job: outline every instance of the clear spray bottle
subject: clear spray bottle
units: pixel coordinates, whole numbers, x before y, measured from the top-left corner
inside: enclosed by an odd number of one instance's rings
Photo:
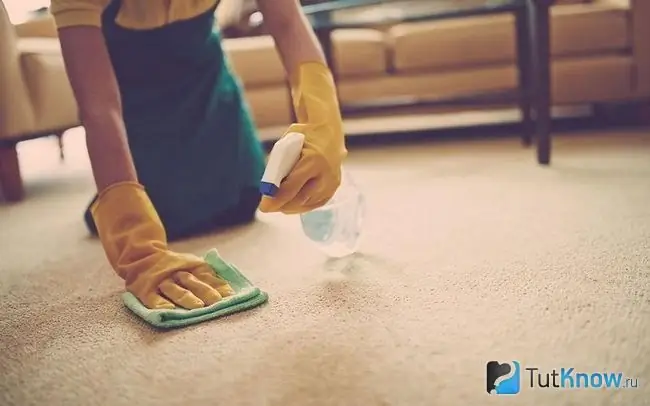
[[[300,219],[303,232],[314,244],[328,256],[338,258],[355,253],[359,246],[365,213],[365,198],[349,173],[342,168],[342,179],[341,184],[333,197],[324,205],[309,212],[300,214]],[[304,135],[300,133],[289,133],[275,143],[270,153],[267,165],[260,187],[261,193],[266,196],[273,197],[279,189],[283,180],[290,172],[300,157],[304,141]]]

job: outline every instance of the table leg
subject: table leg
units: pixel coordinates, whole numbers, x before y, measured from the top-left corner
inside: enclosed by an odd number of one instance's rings
[[[297,121],[297,117],[294,106],[293,101],[291,85],[290,81],[287,78],[286,87],[287,85],[287,90],[289,97],[289,105],[290,117],[291,123],[296,123]]]
[[[16,143],[11,145],[0,145],[0,189],[7,202],[16,202],[20,201],[24,198],[25,194],[18,157],[17,147]]]
[[[332,30],[327,28],[323,28],[315,31],[316,36],[319,41],[325,57],[326,62],[332,73],[336,77],[336,73],[334,67],[334,54],[332,38]]]
[[[526,8],[518,10],[515,15],[518,80],[518,102],[522,120],[522,135],[521,133],[523,146],[531,146],[532,140],[533,127],[532,112],[533,85],[531,77],[532,62],[531,64],[532,52],[530,47],[531,35],[531,30],[528,12]]]
[[[535,75],[534,107],[537,150],[537,159],[539,164],[548,165],[550,161],[551,149],[551,76],[550,67],[551,63],[550,48],[550,7],[553,0],[532,0],[531,14],[532,18],[530,22],[533,28],[532,48],[534,53],[533,60]]]
[[[57,137],[57,141],[59,149],[59,156],[61,161],[65,161],[65,152],[64,148],[63,137],[65,132],[63,131],[53,134]]]

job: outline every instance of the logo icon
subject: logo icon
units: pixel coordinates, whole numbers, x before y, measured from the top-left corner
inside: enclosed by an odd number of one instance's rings
[[[497,361],[489,361],[486,366],[486,379],[487,391],[489,394],[504,395],[511,395],[518,394],[520,390],[520,364],[516,361],[501,363]]]

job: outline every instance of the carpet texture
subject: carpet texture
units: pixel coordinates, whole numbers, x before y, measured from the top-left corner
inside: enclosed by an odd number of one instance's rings
[[[562,136],[555,139],[552,167],[537,166],[533,149],[523,149],[516,138],[475,141],[424,142],[414,145],[371,147],[351,150],[348,168],[365,190],[369,209],[361,253],[343,260],[328,261],[302,236],[297,218],[261,214],[256,223],[172,244],[175,249],[200,254],[215,246],[271,296],[268,304],[248,312],[171,332],[157,333],[121,305],[122,284],[107,265],[99,242],[86,236],[81,215],[94,190],[83,149],[83,133],[66,138],[66,163],[59,163],[54,140],[41,140],[21,145],[29,196],[21,205],[0,205],[0,296],[3,310],[0,319],[0,404],[21,406],[124,405],[381,406],[530,405],[649,405],[650,399],[650,130]],[[619,372],[638,379],[639,389],[528,389],[528,371],[523,371],[521,393],[509,399],[486,394],[485,362],[518,360],[524,368],[536,367],[545,373],[563,367],[583,372]]]

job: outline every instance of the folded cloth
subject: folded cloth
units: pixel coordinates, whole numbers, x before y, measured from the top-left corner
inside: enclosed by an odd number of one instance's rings
[[[268,294],[253,285],[234,265],[226,262],[222,259],[215,248],[206,253],[204,257],[207,263],[214,269],[216,273],[229,282],[236,294],[225,298],[210,306],[191,310],[181,309],[167,309],[153,310],[146,307],[130,292],[124,293],[122,297],[124,304],[134,313],[155,327],[166,329],[171,328],[184,327],[242,311],[248,310],[263,304],[268,301]]]

